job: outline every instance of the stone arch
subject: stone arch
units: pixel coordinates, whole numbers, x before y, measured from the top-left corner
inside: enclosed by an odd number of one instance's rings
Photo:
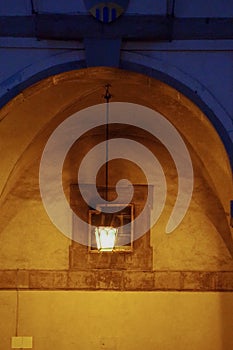
[[[229,132],[232,128],[232,120],[225,110],[211,93],[195,79],[184,73],[179,69],[160,60],[135,53],[123,52],[121,61],[119,67],[133,72],[137,72],[162,81],[167,84],[173,87],[187,97],[197,105],[212,123],[220,137],[227,151],[231,166],[233,169],[233,144]],[[81,50],[78,54],[68,53],[59,54],[58,56],[48,58],[39,65],[36,63],[23,69],[19,72],[20,79],[14,79],[10,78],[2,83],[3,91],[7,91],[0,96],[0,107],[5,105],[15,97],[22,91],[32,85],[48,77],[68,71],[86,68],[85,56]]]
[[[62,73],[56,76],[50,77],[25,90],[1,110],[3,116],[1,126],[3,133],[2,146],[6,148],[2,161],[4,165],[5,173],[2,173],[1,192],[1,203],[4,204],[19,178],[23,178],[25,170],[29,164],[33,153],[38,159],[42,151],[44,142],[55,126],[71,114],[76,111],[94,104],[101,103],[102,89],[106,82],[111,82],[115,101],[123,101],[142,104],[151,108],[155,108],[169,119],[179,131],[186,141],[192,151],[194,157],[202,170],[205,181],[210,185],[212,200],[216,202],[221,214],[221,222],[211,214],[210,219],[213,224],[221,235],[228,249],[232,254],[232,240],[228,224],[229,220],[229,202],[232,190],[232,181],[229,160],[222,142],[213,126],[205,115],[192,101],[170,86],[158,80],[140,74],[118,69],[97,67]],[[24,181],[22,181],[20,190],[23,191]],[[197,131],[200,142],[193,130]]]

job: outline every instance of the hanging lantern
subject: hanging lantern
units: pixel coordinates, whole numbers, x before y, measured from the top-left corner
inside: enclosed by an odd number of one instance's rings
[[[118,232],[118,228],[114,227],[110,224],[104,226],[102,222],[101,225],[96,227],[95,230],[95,234],[97,247],[99,251],[104,251],[106,252],[113,251],[116,241],[117,234]],[[105,137],[106,145],[106,153],[105,174],[105,200],[108,201],[108,150],[109,128],[109,100],[110,100],[112,96],[109,91],[110,84],[109,86],[109,84],[105,86],[105,93],[104,97],[106,101],[106,127],[105,131],[106,133]],[[108,216],[109,215],[104,215],[105,221]]]

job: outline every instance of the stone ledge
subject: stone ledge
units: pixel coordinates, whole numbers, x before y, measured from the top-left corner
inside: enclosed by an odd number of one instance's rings
[[[141,272],[137,271],[124,271],[123,276],[123,284],[124,290],[142,290],[140,291],[147,290],[153,290],[154,284],[154,273],[150,271]]]
[[[181,280],[181,284],[182,282],[181,288],[185,290],[214,290],[216,286],[216,273],[206,272],[182,272]]]
[[[101,290],[136,291],[193,291],[197,292],[210,291],[233,291],[233,271],[224,271],[220,272],[214,271],[150,271],[103,269],[95,269],[91,270],[0,270],[0,290],[13,290],[17,289],[24,290]]]
[[[67,272],[65,271],[29,271],[29,289],[66,289],[67,287]]]

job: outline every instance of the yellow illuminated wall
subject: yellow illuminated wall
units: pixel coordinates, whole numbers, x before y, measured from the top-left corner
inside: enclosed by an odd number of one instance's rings
[[[2,279],[0,286],[8,283],[3,272],[22,270],[67,271],[69,267],[69,248],[71,241],[58,231],[48,218],[40,199],[38,174],[40,159],[46,141],[53,130],[67,117],[76,111],[102,102],[102,89],[106,82],[110,82],[115,100],[142,104],[158,111],[171,121],[183,137],[190,152],[193,163],[195,176],[193,197],[188,211],[180,226],[170,236],[163,233],[177,194],[176,167],[170,165],[169,156],[161,145],[143,137],[139,132],[134,138],[156,153],[165,170],[168,186],[168,197],[164,212],[151,231],[151,244],[153,251],[153,270],[163,272],[188,271],[207,272],[229,272],[225,292],[213,291],[197,291],[195,285],[191,291],[133,291],[21,290],[13,290],[0,290],[0,349],[10,349],[11,335],[33,336],[33,348],[37,350],[56,349],[79,349],[134,350],[142,348],[168,350],[172,349],[233,350],[232,332],[233,328],[233,297],[231,279],[233,269],[232,248],[232,232],[229,226],[229,203],[232,191],[231,171],[225,150],[215,130],[200,110],[177,91],[157,81],[143,76],[114,69],[97,68],[62,74],[48,79],[26,90],[1,110],[0,135],[1,157],[0,190],[1,217],[0,222],[0,267]],[[73,183],[75,179],[72,169],[72,155],[65,167],[64,183]],[[143,178],[131,164],[121,175],[125,176],[134,174],[138,183],[143,183]],[[89,150],[94,137],[81,140],[83,148],[77,159],[81,158],[81,153]],[[111,169],[113,178],[116,166]]]

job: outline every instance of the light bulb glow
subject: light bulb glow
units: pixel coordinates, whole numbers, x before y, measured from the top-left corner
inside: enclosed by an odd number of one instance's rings
[[[97,247],[99,251],[112,251],[114,248],[117,235],[118,229],[110,226],[100,226],[95,228],[95,235],[96,239]]]

